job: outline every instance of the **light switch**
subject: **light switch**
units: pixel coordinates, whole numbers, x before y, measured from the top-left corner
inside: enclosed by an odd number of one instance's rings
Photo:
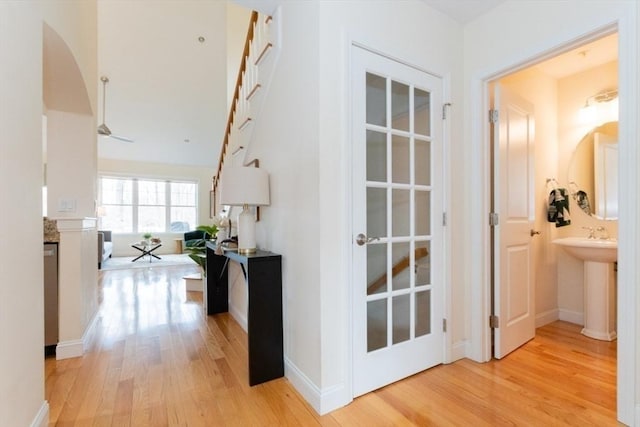
[[[75,212],[76,210],[76,200],[74,199],[59,199],[58,204],[58,212]]]

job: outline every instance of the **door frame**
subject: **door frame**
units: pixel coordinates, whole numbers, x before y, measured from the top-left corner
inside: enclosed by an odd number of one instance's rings
[[[538,51],[523,58],[514,58],[493,69],[487,69],[473,75],[469,81],[470,123],[469,145],[472,158],[480,159],[471,169],[472,178],[470,207],[471,253],[475,254],[469,263],[471,272],[470,277],[477,277],[480,283],[469,287],[470,301],[478,301],[470,306],[470,343],[467,356],[477,361],[484,362],[491,359],[491,331],[488,320],[491,313],[491,257],[490,252],[491,234],[488,218],[491,204],[490,169],[491,165],[489,151],[491,140],[487,113],[490,107],[489,98],[489,83],[583,44],[615,32],[619,34],[619,43],[620,155],[620,193],[625,194],[636,194],[640,183],[640,172],[633,166],[640,160],[638,109],[639,86],[635,79],[639,72],[640,64],[635,57],[637,53],[637,29],[632,17],[626,17],[585,34],[576,35],[559,44],[538,47]],[[635,404],[640,399],[634,385],[640,374],[640,365],[636,361],[640,355],[637,338],[640,333],[640,316],[636,312],[636,306],[640,293],[634,285],[640,281],[640,268],[636,262],[640,257],[640,241],[624,237],[640,235],[640,206],[630,201],[621,203],[621,214],[619,220],[619,238],[618,301],[618,319],[626,319],[618,322],[617,418],[630,425],[640,425],[640,405]]]
[[[349,120],[345,128],[345,143],[343,147],[343,160],[344,170],[348,171],[344,193],[346,202],[347,233],[348,239],[343,240],[345,252],[348,256],[346,273],[348,280],[349,288],[346,293],[348,297],[344,304],[352,308],[355,289],[352,279],[353,275],[353,267],[352,246],[353,238],[357,233],[353,228],[352,220],[353,210],[352,206],[353,194],[353,186],[351,168],[353,157],[353,148],[351,143],[353,106],[351,98],[352,90],[350,75],[353,71],[353,48],[359,48],[392,60],[425,73],[430,74],[441,79],[442,83],[442,97],[443,103],[451,107],[451,75],[446,73],[439,73],[425,68],[373,47],[369,44],[350,38],[348,42],[345,54],[348,58],[347,79],[345,94]],[[443,162],[442,169],[443,187],[442,192],[444,212],[450,217],[451,209],[451,161],[450,150],[451,138],[452,108],[447,108],[447,119],[442,122],[442,136],[443,146],[442,150]],[[443,228],[443,241],[442,245],[443,257],[443,289],[442,293],[443,315],[444,319],[452,319],[452,299],[450,282],[451,274],[451,227],[449,223]],[[347,369],[347,391],[349,398],[353,401],[353,367],[354,359],[353,338],[354,318],[349,307],[349,320],[346,335],[348,346],[345,362]],[[443,334],[443,363],[452,363],[452,335],[449,327]]]

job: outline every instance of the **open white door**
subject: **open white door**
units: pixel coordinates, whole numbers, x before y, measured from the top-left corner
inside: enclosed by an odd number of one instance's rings
[[[498,215],[494,223],[494,315],[492,325],[494,329],[494,357],[502,358],[535,336],[535,277],[534,279],[532,240],[536,235],[533,230],[535,210],[534,203],[534,118],[532,105],[496,84],[494,100],[498,118],[497,122],[493,119],[494,145],[494,210]]]
[[[353,47],[352,89],[353,133],[353,280],[353,388],[355,397],[441,363],[443,359],[443,208],[442,79],[358,47]]]

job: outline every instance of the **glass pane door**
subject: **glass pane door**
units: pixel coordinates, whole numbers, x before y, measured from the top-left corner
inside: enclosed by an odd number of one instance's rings
[[[366,72],[366,228],[369,241],[366,250],[367,280],[366,298],[367,352],[372,352],[411,340],[431,332],[430,232],[431,228],[431,95],[429,91],[408,83],[371,72]]]
[[[441,363],[443,359],[443,331],[436,324],[442,321],[443,281],[443,227],[436,221],[443,215],[442,144],[442,122],[436,113],[442,106],[442,79],[375,53],[353,46],[352,79],[352,225],[354,233],[352,256],[353,362],[353,393],[357,396]]]

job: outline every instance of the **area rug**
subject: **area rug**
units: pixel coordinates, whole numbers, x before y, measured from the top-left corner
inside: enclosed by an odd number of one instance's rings
[[[108,259],[102,263],[102,271],[111,270],[137,268],[150,268],[185,265],[197,265],[193,260],[189,258],[188,254],[168,254],[164,255],[158,255],[162,258],[159,260],[155,258],[150,262],[148,256],[141,258],[134,262],[132,260],[137,257],[113,257]]]

